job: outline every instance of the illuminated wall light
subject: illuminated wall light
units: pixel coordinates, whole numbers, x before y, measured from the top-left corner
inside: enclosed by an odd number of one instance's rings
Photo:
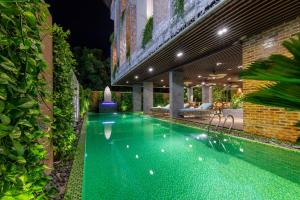
[[[217,33],[219,36],[221,36],[228,32],[228,29],[227,28],[224,28],[220,29]]]
[[[151,66],[148,70],[149,72],[153,72],[153,68]]]
[[[176,56],[178,57],[182,57],[183,56],[183,52],[178,52]]]

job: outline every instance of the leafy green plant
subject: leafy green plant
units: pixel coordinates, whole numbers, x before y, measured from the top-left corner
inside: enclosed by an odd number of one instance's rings
[[[150,17],[147,22],[145,26],[145,28],[143,32],[142,44],[142,48],[146,48],[144,47],[152,40],[153,28],[153,17]]]
[[[74,142],[76,138],[75,132],[73,126],[73,116],[74,110],[72,102],[74,93],[74,89],[72,83],[73,70],[76,62],[70,49],[70,44],[66,41],[70,33],[69,31],[65,31],[60,27],[54,24],[53,29],[53,36],[54,70],[54,77],[53,98],[54,110],[53,117],[54,115],[53,128],[53,138],[54,154],[56,159],[66,159],[72,151],[74,147]]]
[[[217,86],[213,88],[213,101],[220,102],[222,102],[226,100],[226,96],[225,96],[223,88],[219,86]]]
[[[89,88],[85,89],[80,85],[80,115],[82,119],[86,113],[87,113],[89,109],[90,101],[91,90]]]
[[[175,0],[174,3],[174,14],[180,17],[183,17],[184,15],[184,0]]]
[[[266,85],[256,92],[250,93],[245,96],[245,101],[257,104],[268,106],[279,107],[284,108],[290,110],[300,110],[300,42],[300,35],[297,37],[283,42],[283,46],[291,53],[292,57],[288,57],[284,55],[276,54],[272,55],[268,58],[264,60],[260,60],[253,63],[246,70],[241,73],[241,77],[244,79],[254,80],[269,81]]]
[[[161,93],[154,93],[153,100],[154,107],[155,106],[164,106],[169,102],[165,101],[164,97],[163,99],[163,94]]]
[[[129,112],[133,110],[133,104],[132,97],[132,93],[121,93],[120,111],[125,112]]]
[[[243,97],[242,95],[238,95],[236,94],[232,96],[231,101],[231,108],[235,109],[242,108],[243,101]]]
[[[112,47],[114,44],[114,32],[112,32],[109,38],[109,40]]]
[[[39,106],[38,100],[43,101],[46,95],[41,75],[41,72],[45,70],[47,66],[42,56],[41,37],[41,32],[45,33],[48,30],[41,30],[41,26],[45,24],[48,11],[44,2],[39,0],[33,2],[25,1],[21,3],[13,2],[0,2],[0,93],[0,195],[0,199],[45,199],[49,197],[49,194],[45,188],[48,182],[48,178],[44,174],[45,167],[43,164],[46,154],[43,146],[39,141],[48,136],[43,127],[47,127],[45,119],[42,115]]]

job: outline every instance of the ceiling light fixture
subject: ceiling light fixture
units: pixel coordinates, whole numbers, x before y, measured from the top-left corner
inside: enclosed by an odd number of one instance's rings
[[[203,76],[199,75],[198,74],[198,78],[201,78]]]
[[[230,77],[226,80],[230,81],[232,79]]]
[[[229,71],[230,71],[233,69],[231,68],[226,69]]]
[[[136,76],[133,77],[136,79],[140,78],[136,75]]]
[[[203,85],[205,85],[205,82],[200,83]]]
[[[128,82],[130,81],[126,81],[126,84],[130,83]]]
[[[221,62],[217,62],[216,65],[219,66],[223,64]]]
[[[182,57],[183,56],[183,52],[178,52],[177,55],[177,57]]]
[[[151,66],[148,70],[149,72],[153,72],[153,68]]]
[[[162,80],[161,78],[161,82],[164,82],[163,78]]]
[[[228,32],[228,29],[227,28],[224,28],[220,29],[217,33],[219,36],[221,36]]]

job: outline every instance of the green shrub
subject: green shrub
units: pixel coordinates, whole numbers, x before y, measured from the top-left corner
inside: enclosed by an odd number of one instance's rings
[[[154,98],[153,104],[155,107],[158,106],[164,106],[169,102],[165,101],[165,99],[163,97],[163,93],[154,93],[153,99]]]
[[[46,20],[48,11],[44,2],[39,0],[35,0],[33,4],[27,1],[21,3],[1,1],[0,6],[0,92],[0,195],[0,199],[45,199],[50,197],[45,188],[49,180],[44,173],[45,168],[42,161],[46,158],[46,153],[42,144],[40,144],[41,139],[47,137],[47,130],[44,130],[48,125],[42,115],[39,106],[38,99],[44,101],[46,95],[44,85],[40,75],[47,67],[42,55],[41,37],[41,32],[45,33],[47,30],[40,30]]]
[[[81,85],[80,87],[80,114],[81,118],[83,118],[85,114],[89,111],[90,100],[91,90],[87,88],[88,89],[84,89]]]
[[[243,97],[242,95],[238,95],[236,94],[232,96],[231,101],[231,107],[234,109],[242,108],[243,101]]]
[[[64,32],[62,28],[54,24],[53,29],[53,35],[54,71],[53,102],[54,108],[53,119],[53,138],[54,154],[56,159],[63,159],[67,158],[69,154],[73,151],[74,147],[74,142],[76,138],[75,132],[73,126],[73,117],[74,109],[72,101],[73,101],[74,89],[72,84],[73,82],[73,70],[76,63],[71,52],[69,42],[68,44],[67,39],[70,31]]]
[[[153,17],[150,17],[147,22],[145,26],[144,32],[143,33],[142,44],[142,48],[146,48],[144,47],[152,40],[153,26]]]

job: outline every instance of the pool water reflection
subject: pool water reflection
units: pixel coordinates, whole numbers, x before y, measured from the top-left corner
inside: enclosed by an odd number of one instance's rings
[[[90,114],[88,120],[86,142],[86,153],[84,170],[83,199],[89,200],[106,199],[110,200],[117,199],[211,199],[300,199],[300,153],[295,151],[289,151],[274,147],[218,134],[208,134],[203,130],[166,122],[146,116],[134,114]]]

